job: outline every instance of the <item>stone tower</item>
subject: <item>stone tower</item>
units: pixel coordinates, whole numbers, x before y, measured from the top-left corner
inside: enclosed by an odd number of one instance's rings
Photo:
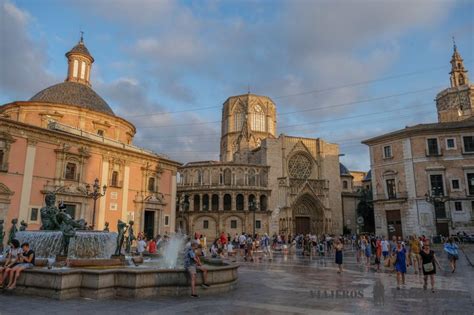
[[[276,108],[274,103],[269,97],[256,95],[248,93],[243,95],[229,97],[223,104],[222,115],[221,130],[220,161],[225,162],[234,161],[234,153],[244,154],[260,146],[261,140],[267,138],[275,138],[276,128]]]
[[[454,42],[453,50],[453,54],[450,62],[451,64],[450,81],[451,87],[440,92],[436,97],[436,103],[439,122],[445,122],[460,121],[472,117],[474,113],[474,86],[469,83],[467,71],[464,66],[463,60],[459,52],[458,52],[456,44]]]
[[[65,54],[68,60],[68,73],[65,82],[75,82],[85,84],[90,86],[90,75],[92,63],[94,62],[94,59],[89,52],[84,43],[82,34],[77,46],[76,44],[70,51]]]

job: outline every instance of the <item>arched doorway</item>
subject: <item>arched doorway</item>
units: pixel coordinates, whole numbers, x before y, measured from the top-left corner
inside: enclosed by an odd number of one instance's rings
[[[324,233],[324,214],[323,207],[318,199],[308,194],[305,194],[299,197],[292,207],[293,219],[295,231],[293,231],[297,234],[306,234],[310,233],[319,235]]]

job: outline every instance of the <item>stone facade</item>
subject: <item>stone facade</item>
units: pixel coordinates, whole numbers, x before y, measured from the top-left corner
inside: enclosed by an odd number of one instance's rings
[[[56,192],[58,201],[63,201],[67,206],[67,211],[76,219],[84,219],[90,224],[95,221],[95,229],[103,229],[105,222],[109,222],[111,231],[116,230],[117,220],[135,220],[135,231],[144,231],[151,236],[161,233],[174,231],[175,222],[176,178],[177,168],[180,164],[163,156],[135,146],[132,143],[136,130],[131,123],[109,112],[110,106],[95,102],[96,97],[88,100],[70,93],[68,86],[61,86],[53,93],[47,92],[50,100],[18,101],[0,106],[0,219],[5,219],[7,232],[12,218],[23,220],[29,224],[28,229],[39,229],[41,224],[39,210],[44,204],[44,195],[50,191]],[[107,185],[105,196],[97,200],[95,218],[93,219],[94,200],[87,197],[87,184],[93,184],[96,177],[101,185]],[[90,90],[89,71],[93,58],[89,55],[83,79],[72,80],[71,76],[81,76],[83,72],[70,69],[65,83],[85,86]],[[68,53],[69,65],[74,65],[76,54],[73,50]]]
[[[461,99],[457,98],[455,103],[450,95],[455,91],[472,91],[473,87],[469,82],[460,57],[455,46],[452,63],[451,80],[452,87],[440,92],[437,97],[438,123],[417,125],[370,139],[363,142],[369,146],[371,159],[371,170],[374,204],[376,230],[378,234],[406,236],[413,233],[429,235],[440,234],[446,235],[462,231],[474,232],[474,118],[469,110],[473,104],[472,98]]]
[[[221,149],[221,161],[210,161],[189,163],[180,169],[181,181],[178,185],[180,208],[177,228],[183,228],[192,233],[197,232],[212,238],[221,232],[230,233],[253,232],[254,228],[256,233],[281,233],[294,235],[296,233],[342,233],[341,184],[339,176],[333,176],[339,173],[339,145],[328,143],[321,139],[306,138],[281,135],[276,138],[276,109],[274,103],[268,97],[249,94],[229,98],[223,106]],[[196,196],[202,204],[202,198],[209,200],[214,196],[215,200],[220,202],[226,194],[231,198],[232,206],[226,208],[223,203],[210,210],[200,205],[200,211],[190,208],[195,202],[190,200]],[[243,208],[238,209],[233,206],[240,194],[245,202]],[[256,187],[249,184],[252,174],[257,174],[259,183]],[[257,211],[253,212],[250,203],[250,196],[255,196]],[[265,203],[261,200],[264,195]]]

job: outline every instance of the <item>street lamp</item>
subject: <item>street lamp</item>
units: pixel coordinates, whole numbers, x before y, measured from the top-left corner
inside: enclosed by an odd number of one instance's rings
[[[107,187],[106,185],[102,185],[102,194],[100,191],[100,186],[98,178],[96,178],[93,185],[92,186],[92,191],[90,191],[91,186],[88,184],[86,185],[87,195],[88,198],[92,198],[94,200],[93,211],[92,224],[92,228],[96,227],[95,226],[96,208],[96,201],[100,198],[105,195]]]
[[[258,201],[252,200],[250,203],[250,208],[253,209],[253,237],[255,237],[256,233],[256,212],[259,206],[259,205]]]

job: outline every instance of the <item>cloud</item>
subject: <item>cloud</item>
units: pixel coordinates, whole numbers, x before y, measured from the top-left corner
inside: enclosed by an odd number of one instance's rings
[[[45,42],[34,42],[28,34],[28,28],[32,21],[31,15],[27,12],[20,9],[8,1],[0,1],[0,37],[2,42],[0,50],[0,92],[9,98],[20,99],[29,98],[36,92],[54,82],[53,76],[46,71],[46,65],[48,60]]]

